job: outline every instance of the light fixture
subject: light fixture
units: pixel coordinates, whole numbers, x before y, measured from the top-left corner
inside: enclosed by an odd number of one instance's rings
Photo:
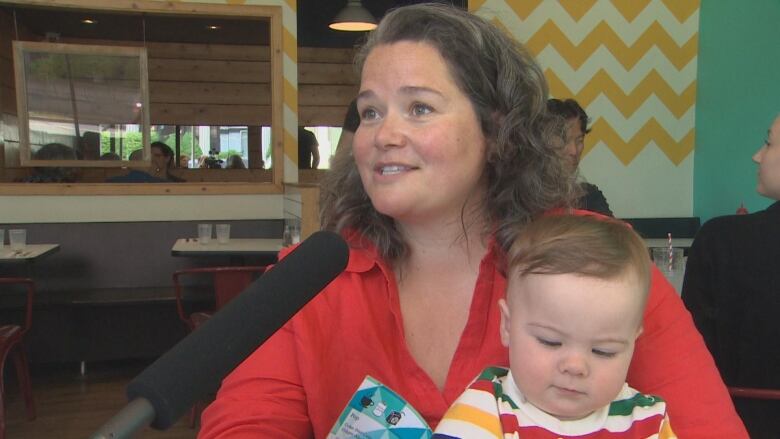
[[[81,22],[83,24],[96,24],[97,22],[96,20],[88,18],[84,18],[86,19],[82,19]]]
[[[370,31],[377,27],[376,20],[370,12],[363,7],[361,0],[348,0],[347,5],[335,17],[329,27],[332,29],[342,31]]]
[[[208,25],[205,27],[209,30],[219,30],[221,27],[218,25]]]

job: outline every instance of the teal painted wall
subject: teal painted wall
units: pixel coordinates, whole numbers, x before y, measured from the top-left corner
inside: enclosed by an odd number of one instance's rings
[[[756,166],[750,158],[764,141],[768,127],[780,110],[780,0],[701,0],[700,19],[694,169],[694,215],[700,216],[703,221],[715,216],[733,214],[742,201],[751,213],[764,208],[773,201],[756,194]]]

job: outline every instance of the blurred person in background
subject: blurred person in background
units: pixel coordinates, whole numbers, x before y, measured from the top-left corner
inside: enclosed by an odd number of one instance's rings
[[[564,158],[568,160],[573,168],[577,169],[583,152],[585,135],[591,131],[587,127],[589,119],[583,108],[573,99],[562,100],[551,98],[548,102],[547,108],[553,114],[564,119],[565,127],[565,143]],[[614,216],[604,195],[596,185],[583,181],[579,183],[583,193],[577,204],[579,208],[596,212],[609,216]]]
[[[780,156],[780,114],[774,120],[762,145],[751,158],[758,164],[758,193],[774,201],[767,209],[751,214],[721,216],[707,221],[699,230],[689,252],[681,295],[716,362],[725,383],[729,386],[780,390],[780,271],[777,266],[780,259]],[[735,406],[752,438],[780,438],[780,400],[766,400],[735,398]]]

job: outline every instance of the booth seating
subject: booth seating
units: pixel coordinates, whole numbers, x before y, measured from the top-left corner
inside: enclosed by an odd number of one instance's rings
[[[228,265],[230,258],[218,256],[190,258],[171,256],[171,248],[177,238],[196,237],[198,221],[164,221],[152,222],[2,224],[3,228],[26,227],[28,243],[48,242],[62,245],[58,253],[27,266],[0,266],[0,277],[25,275],[34,279],[38,288],[35,306],[36,323],[26,337],[30,363],[68,362],[155,358],[169,349],[186,335],[185,329],[178,319],[171,273],[182,269],[203,266]],[[279,238],[283,231],[283,220],[209,221],[231,224],[231,238]],[[0,296],[0,322],[16,316],[21,312],[21,303]],[[213,303],[206,291],[194,290],[187,299],[192,302]],[[245,265],[265,265],[270,262],[246,258]]]
[[[654,218],[622,218],[622,220],[630,223],[636,232],[645,239],[649,238],[666,239],[668,233],[671,233],[673,238],[694,238],[701,224],[699,217],[658,217]]]

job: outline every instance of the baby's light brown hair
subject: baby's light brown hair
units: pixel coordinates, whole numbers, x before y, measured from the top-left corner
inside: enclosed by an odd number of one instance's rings
[[[649,289],[651,264],[648,251],[642,238],[625,223],[612,218],[589,215],[551,214],[540,217],[525,225],[518,234],[507,255],[507,281],[518,280],[530,274],[574,274],[606,280],[616,279],[634,273],[643,293],[642,301],[644,305]]]

